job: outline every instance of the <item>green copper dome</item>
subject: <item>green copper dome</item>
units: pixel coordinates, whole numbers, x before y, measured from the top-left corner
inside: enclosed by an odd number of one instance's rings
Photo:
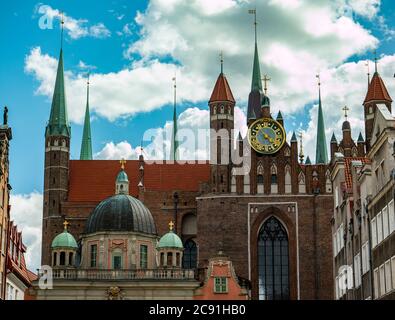
[[[117,183],[122,182],[129,182],[128,177],[125,171],[123,170],[121,170],[117,176],[116,181]]]
[[[52,249],[61,248],[68,248],[77,249],[78,247],[77,243],[74,237],[66,230],[64,230],[64,231],[56,236],[53,240],[51,246]]]
[[[169,231],[169,232],[162,236],[159,242],[158,247],[159,248],[173,248],[182,249],[184,248],[181,240],[178,235],[173,232],[174,231]]]

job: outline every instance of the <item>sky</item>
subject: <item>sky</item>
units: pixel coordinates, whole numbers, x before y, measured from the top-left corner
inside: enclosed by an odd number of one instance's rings
[[[173,95],[173,76],[177,77],[178,122],[180,128],[203,129],[209,126],[207,103],[220,70],[220,51],[224,56],[224,70],[236,100],[236,128],[246,135],[245,114],[251,79],[254,42],[253,19],[248,10],[257,7],[258,46],[262,74],[270,75],[268,94],[271,100],[271,111],[275,116],[280,109],[283,115],[288,139],[293,131],[303,131],[305,152],[314,162],[315,154],[318,89],[316,75],[320,72],[323,109],[328,144],[333,131],[340,140],[343,117],[342,108],[347,105],[354,139],[364,130],[362,105],[367,89],[367,60],[372,74],[374,70],[373,51],[377,49],[378,69],[391,95],[395,97],[395,3],[391,0],[269,0],[262,1],[232,0],[169,0],[47,1],[17,0],[5,2],[0,13],[0,38],[3,45],[0,51],[0,106],[9,106],[9,122],[13,131],[10,154],[10,182],[13,188],[11,199],[12,209],[11,216],[23,232],[23,239],[28,248],[26,256],[29,267],[34,270],[39,266],[40,250],[43,182],[44,132],[49,116],[61,40],[59,22],[60,12],[64,12],[65,27],[63,44],[67,103],[72,130],[71,159],[79,159],[86,99],[86,76],[90,73],[90,99],[94,158],[99,159],[136,159],[146,130],[157,136],[171,131]],[[181,152],[182,158],[208,158],[205,146],[192,149],[187,147]],[[144,149],[149,152],[164,144],[169,148],[168,139],[163,142],[156,138],[143,142]]]

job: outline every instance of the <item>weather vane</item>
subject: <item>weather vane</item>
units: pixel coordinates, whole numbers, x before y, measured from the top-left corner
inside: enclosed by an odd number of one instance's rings
[[[367,68],[368,83],[369,86],[370,82],[370,66],[369,61],[368,59],[365,63],[365,65]]]
[[[257,8],[248,10],[249,15],[250,14],[253,14],[254,16],[254,21],[255,37],[255,44],[257,41],[257,20],[256,9]]]

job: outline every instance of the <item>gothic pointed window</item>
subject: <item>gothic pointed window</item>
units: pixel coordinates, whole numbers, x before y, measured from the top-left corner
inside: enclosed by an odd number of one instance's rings
[[[260,230],[258,237],[258,284],[259,300],[280,300],[289,299],[290,295],[289,290],[289,251],[288,236],[286,230],[279,220],[272,216],[264,223]]]
[[[183,261],[183,268],[188,269],[193,269],[197,267],[197,248],[196,243],[192,240],[190,239],[185,242],[184,246]]]

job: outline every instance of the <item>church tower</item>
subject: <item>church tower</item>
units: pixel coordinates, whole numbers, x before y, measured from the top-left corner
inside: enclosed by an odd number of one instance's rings
[[[374,117],[377,105],[382,104],[386,105],[389,111],[391,112],[391,106],[392,100],[382,79],[377,70],[377,58],[375,58],[375,72],[370,82],[366,96],[363,104],[364,108],[365,126],[365,132],[366,152],[369,152],[370,148],[370,143],[373,127]]]
[[[92,160],[92,141],[91,134],[90,117],[89,96],[89,88],[90,84],[88,76],[87,87],[87,99],[85,115],[84,124],[83,134],[81,147],[80,160]]]
[[[328,162],[328,157],[326,139],[325,132],[324,119],[322,106],[321,95],[321,86],[319,74],[317,77],[319,81],[318,83],[319,89],[319,94],[318,115],[317,133],[316,154],[316,164],[327,164]]]
[[[69,168],[71,128],[68,121],[64,78],[63,55],[63,48],[61,48],[60,53],[50,116],[45,133],[45,157],[44,180],[43,226],[42,237],[43,235],[42,248],[42,265],[48,265],[51,263],[50,259],[50,243],[57,233],[62,231],[62,224],[63,220],[61,206],[63,201],[67,200]]]
[[[210,155],[211,161],[210,165],[211,171],[211,192],[230,192],[230,181],[231,155],[233,147],[234,112],[235,100],[227,80],[223,72],[223,64],[222,53],[221,55],[221,71],[218,77],[209,101],[210,119],[210,127],[211,131],[210,135]]]

